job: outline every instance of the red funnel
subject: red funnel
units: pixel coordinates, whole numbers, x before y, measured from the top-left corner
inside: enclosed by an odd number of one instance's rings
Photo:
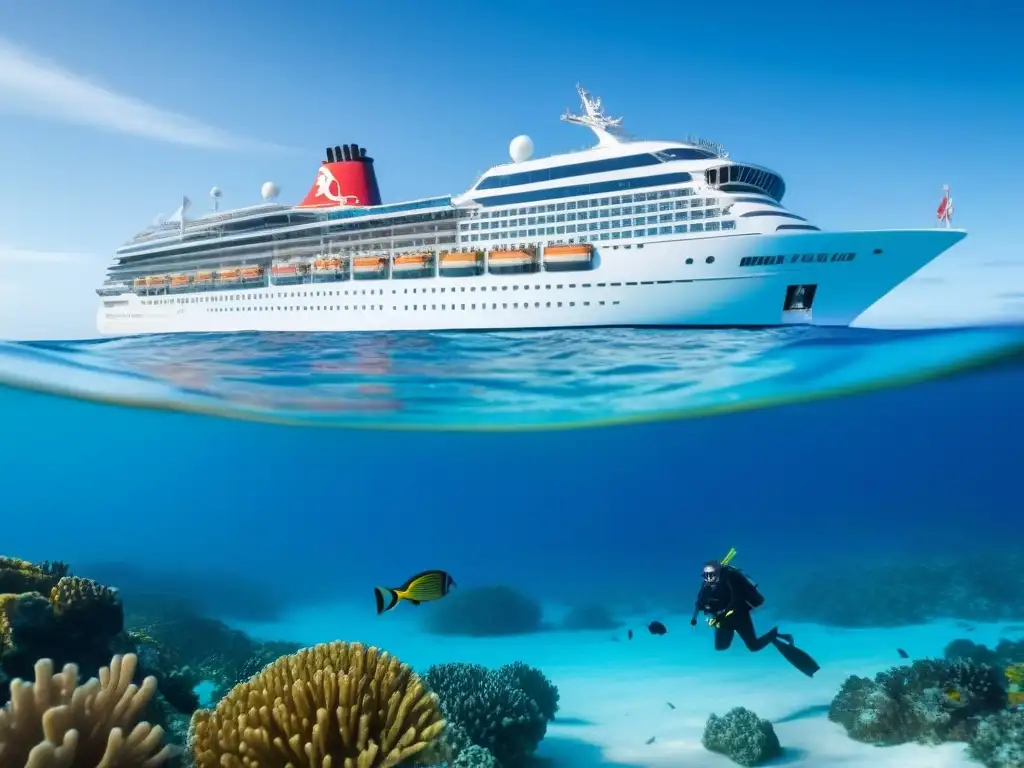
[[[298,207],[374,206],[382,204],[373,164],[373,159],[366,156],[366,151],[354,144],[327,149],[328,160],[323,163],[311,188]]]

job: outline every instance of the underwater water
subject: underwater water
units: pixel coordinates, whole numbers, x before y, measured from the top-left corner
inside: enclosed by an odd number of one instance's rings
[[[498,665],[518,660],[537,666],[560,688],[560,708],[536,754],[553,766],[713,766],[734,764],[700,745],[707,717],[742,705],[771,720],[786,752],[772,764],[969,766],[962,738],[930,747],[905,742],[881,749],[852,738],[827,712],[848,674],[869,676],[904,662],[896,646],[915,659],[941,655],[957,637],[990,644],[1024,637],[1024,519],[1020,481],[1024,424],[1024,326],[935,331],[791,328],[756,331],[592,331],[402,335],[219,334],[0,345],[0,407],[5,417],[0,470],[4,490],[2,556],[68,562],[73,573],[119,588],[126,613],[151,617],[173,605],[183,615],[215,619],[258,640],[308,645],[337,639],[378,644],[418,668],[450,660]],[[768,599],[753,616],[760,632],[778,621],[823,667],[812,680],[801,676],[772,649],[715,651],[709,626],[688,627],[703,563],[732,549]],[[448,570],[458,583],[448,598],[375,615],[374,586],[397,587],[416,571]],[[481,591],[477,633],[431,628],[446,600],[497,584],[515,590],[515,600]],[[565,617],[582,607],[590,618],[577,625]],[[647,630],[655,619],[669,628],[664,636]]]

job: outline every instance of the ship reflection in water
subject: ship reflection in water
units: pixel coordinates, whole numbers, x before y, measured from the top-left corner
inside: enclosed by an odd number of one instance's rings
[[[802,327],[749,331],[713,330],[701,331],[623,329],[469,333],[363,334],[216,334],[133,337],[98,342],[0,346],[0,382],[103,401],[217,414],[228,417],[330,426],[433,429],[521,429],[603,425],[657,419],[693,417],[846,394],[945,376],[1021,355],[1024,327],[1008,326],[935,332],[890,332]]]

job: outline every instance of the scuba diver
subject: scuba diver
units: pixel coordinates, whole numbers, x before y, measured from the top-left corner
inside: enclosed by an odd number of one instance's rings
[[[721,651],[729,648],[737,633],[750,651],[757,652],[772,644],[795,667],[810,678],[821,668],[810,656],[793,645],[792,635],[780,633],[777,627],[773,627],[763,636],[757,637],[750,612],[764,603],[764,598],[753,583],[740,570],[728,564],[737,552],[733,549],[720,561],[709,561],[703,567],[703,580],[690,624],[696,627],[698,614],[702,612],[709,616],[708,624],[715,629],[715,649]]]

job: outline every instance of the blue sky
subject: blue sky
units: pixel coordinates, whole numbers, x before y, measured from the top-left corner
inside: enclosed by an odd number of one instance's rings
[[[980,292],[994,283],[1024,285],[1015,212],[1007,207],[1019,194],[1017,177],[1024,169],[1024,59],[1020,51],[1024,11],[1011,4],[957,2],[826,4],[805,2],[704,4],[527,1],[510,4],[453,1],[440,5],[401,0],[380,4],[230,2],[98,0],[88,4],[39,0],[0,6],[0,264],[0,336],[92,336],[93,288],[114,248],[160,213],[171,213],[186,193],[202,211],[211,185],[222,188],[226,207],[256,202],[262,181],[278,182],[284,202],[302,199],[327,144],[358,142],[374,157],[385,201],[462,191],[484,168],[507,159],[508,141],[519,132],[532,135],[539,155],[583,147],[591,135],[556,119],[566,107],[577,108],[576,81],[596,93],[633,134],[650,138],[682,138],[691,132],[724,143],[733,155],[779,170],[788,182],[786,205],[827,229],[932,226],[943,182],[953,185],[957,224],[970,233],[938,266],[944,275],[957,271]],[[27,306],[28,287],[46,282],[58,296],[43,309]],[[921,310],[936,306],[932,287],[917,296]]]

